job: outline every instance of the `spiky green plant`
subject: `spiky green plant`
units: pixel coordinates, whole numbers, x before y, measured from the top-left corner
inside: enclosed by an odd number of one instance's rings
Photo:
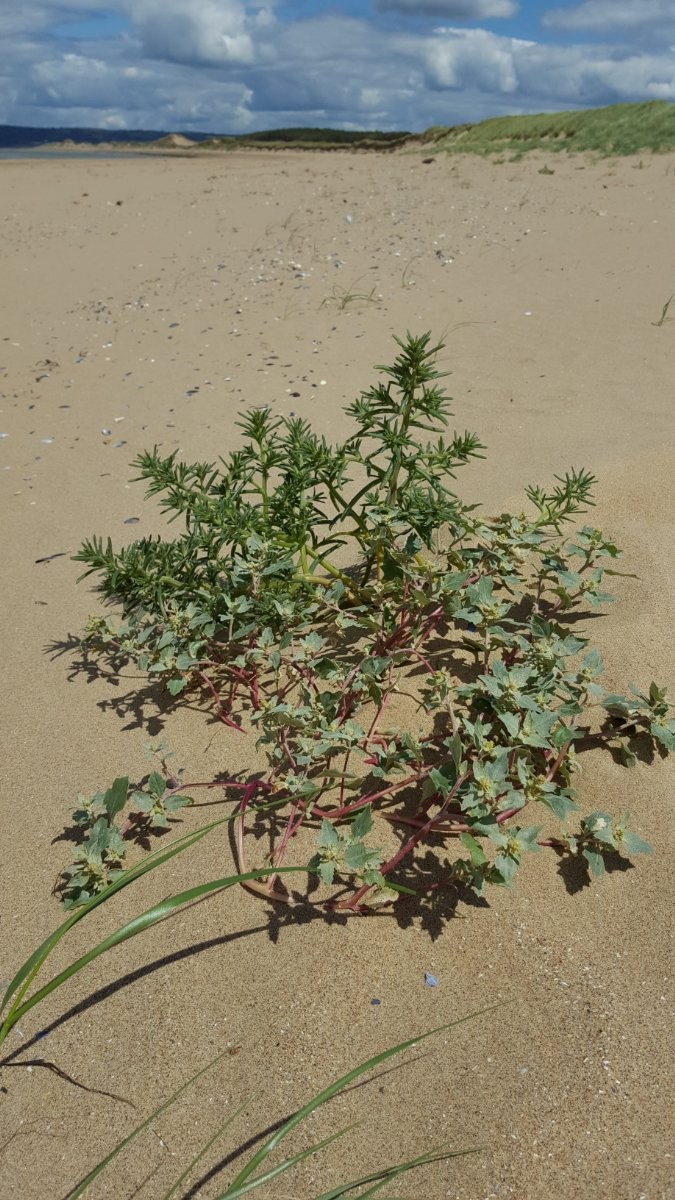
[[[426,885],[416,874],[414,850],[427,837],[448,839],[453,850],[438,866],[448,909],[459,891],[509,884],[523,857],[545,845],[599,874],[615,855],[650,850],[628,827],[628,817],[596,810],[567,828],[576,811],[577,752],[603,744],[633,764],[640,739],[652,755],[675,749],[675,722],[666,694],[656,684],[623,697],[604,692],[600,656],[568,618],[609,603],[606,578],[618,574],[619,549],[595,526],[568,527],[593,504],[594,476],[574,468],[547,486],[529,485],[523,511],[486,516],[459,498],[452,485],[456,471],[484,449],[475,433],[445,434],[450,413],[430,335],[407,335],[382,379],[346,408],[354,432],[332,447],[299,418],[275,416],[269,408],[251,410],[241,418],[244,443],[217,466],[146,452],[135,463],[148,492],[183,529],[174,540],[151,536],[117,551],[100,537],[87,541],[77,556],[105,600],[121,607],[121,624],[99,615],[90,620],[86,644],[118,661],[130,657],[177,696],[186,691],[211,700],[220,719],[240,734],[255,733],[268,758],[268,773],[222,787],[236,802],[238,868],[246,873],[246,829],[252,810],[269,821],[271,878],[250,886],[275,900],[291,900],[275,874],[301,827],[316,827],[319,837],[310,869],[333,893],[324,901],[351,912],[387,904]],[[375,820],[384,819],[403,831],[401,848],[389,856],[368,841]],[[178,803],[182,789],[158,782],[162,795],[148,798],[146,808]],[[401,723],[391,713],[404,696],[409,709]]]

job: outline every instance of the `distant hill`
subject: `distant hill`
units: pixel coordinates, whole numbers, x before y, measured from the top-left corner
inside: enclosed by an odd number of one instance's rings
[[[154,130],[114,130],[79,127],[54,127],[46,128],[6,125],[0,125],[0,149],[28,149],[67,142],[76,145],[156,145],[160,148],[185,148],[186,143],[209,143],[212,147],[245,144],[262,144],[276,146],[280,144],[336,144],[400,142],[410,136],[405,132],[384,133],[377,131],[350,131],[316,128],[289,128],[256,132],[251,134],[229,135],[190,131],[171,132]]]
[[[0,148],[9,149],[27,149],[50,144],[68,142],[93,145],[122,143],[126,144],[131,143],[145,144],[156,141],[167,135],[165,131],[96,129],[83,127],[51,127],[47,128],[7,125],[0,125]],[[202,141],[214,135],[210,133],[185,132],[185,136],[191,141]]]
[[[108,130],[81,128],[40,128],[0,125],[0,149],[28,149],[49,144],[147,146],[159,150],[189,153],[192,148],[214,152],[245,147],[277,150],[286,148],[331,150],[349,147],[356,150],[389,150],[418,147],[432,153],[467,153],[507,155],[515,159],[532,150],[582,152],[616,155],[675,150],[675,104],[664,100],[591,109],[491,118],[476,124],[433,127],[419,133],[345,130],[308,127],[281,128],[234,135],[188,131]]]

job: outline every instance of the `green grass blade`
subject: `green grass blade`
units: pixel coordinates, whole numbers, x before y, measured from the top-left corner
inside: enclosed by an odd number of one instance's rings
[[[148,1117],[118,1143],[111,1152],[102,1159],[75,1187],[67,1196],[65,1200],[77,1200],[91,1183],[97,1178],[113,1159],[155,1120],[169,1108],[187,1089],[227,1055],[230,1051],[226,1049],[203,1067],[183,1084]],[[234,1121],[237,1112],[229,1119]]]
[[[240,883],[269,876],[272,868],[268,867],[213,880],[167,898],[125,924],[71,964],[26,1000],[13,1006],[0,1033],[0,1042],[18,1020],[43,999],[95,959],[115,946],[135,936],[165,918],[178,908],[201,898],[213,892],[226,889]],[[275,875],[297,871],[307,871],[307,867],[275,867]]]
[[[276,1166],[239,1187],[233,1189],[233,1185],[220,1195],[216,1200],[237,1200],[283,1173],[301,1161],[313,1155],[334,1141],[339,1139],[356,1126],[354,1123],[320,1141],[291,1157],[284,1160]]]
[[[179,1177],[162,1198],[162,1200],[171,1200],[181,1186],[194,1170],[197,1165],[205,1156],[218,1139],[222,1136],[223,1132],[229,1127],[244,1110],[248,1102],[246,1101],[218,1128],[212,1136],[193,1158]]]
[[[252,1157],[235,1179],[223,1200],[228,1199],[248,1179],[268,1155],[274,1151],[281,1141],[285,1137],[310,1114],[362,1075],[383,1063],[393,1056],[413,1047],[425,1040],[486,1012],[493,1011],[499,1005],[491,1005],[475,1014],[449,1022],[431,1031],[400,1043],[368,1059],[331,1084],[315,1096],[276,1131],[270,1138]]]
[[[355,1189],[374,1182],[373,1187],[360,1194],[359,1200],[364,1200],[375,1195],[379,1191],[400,1176],[422,1165],[479,1152],[482,1147],[473,1147],[468,1149],[456,1150],[443,1150],[429,1151],[410,1160],[369,1174],[346,1184],[339,1185],[320,1195],[314,1200],[339,1200]],[[403,1198],[389,1197],[385,1200],[403,1200]]]
[[[26,960],[7,987],[0,1008],[2,1014],[15,992],[19,992],[5,1021],[0,1028],[0,1046],[15,1022],[14,1015],[32,981],[51,952],[69,930],[95,908],[104,903],[119,891],[174,856],[198,842],[215,828],[232,818],[228,817],[219,820],[177,839],[167,847],[154,851],[121,875],[103,891],[72,912],[66,919]]]

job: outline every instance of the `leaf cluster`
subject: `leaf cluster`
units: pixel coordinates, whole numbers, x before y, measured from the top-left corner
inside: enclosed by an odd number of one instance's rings
[[[123,875],[128,847],[132,840],[146,842],[150,833],[169,830],[171,815],[193,802],[191,797],[184,794],[178,781],[172,781],[173,786],[158,771],[152,771],[144,788],[130,788],[128,777],[118,777],[106,791],[98,791],[90,798],[78,796],[78,807],[72,814],[73,823],[81,832],[81,840],[74,850],[72,863],[64,868],[58,887],[66,909],[82,905],[103,892]],[[117,820],[127,806],[126,821],[120,826]]]

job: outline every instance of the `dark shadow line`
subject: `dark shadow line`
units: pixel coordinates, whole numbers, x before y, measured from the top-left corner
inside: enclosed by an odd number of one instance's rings
[[[296,1109],[290,1114],[281,1118],[261,1131],[251,1136],[244,1142],[239,1144],[198,1178],[185,1194],[182,1200],[193,1200],[203,1188],[229,1166],[234,1163],[246,1152],[255,1148],[260,1142],[269,1137],[279,1129],[300,1110]],[[392,1065],[379,1071],[375,1074],[352,1084],[334,1095],[331,1100],[368,1086],[403,1068],[431,1055],[432,1051],[426,1051],[401,1063]]]
[[[14,1061],[18,1055],[29,1049],[49,1034],[71,1019],[82,1014],[102,1001],[164,967],[191,957],[203,951],[217,947],[250,935],[267,931],[269,925],[265,924],[248,930],[241,930],[185,947],[146,964],[93,992],[58,1017],[49,1025],[16,1050],[0,1060],[0,1068],[5,1066],[22,1065]]]
[[[51,1071],[61,1079],[86,1092],[110,1098],[136,1109],[136,1105],[131,1101],[117,1094],[101,1089],[91,1087],[80,1082],[52,1062],[39,1058],[22,1061],[3,1061],[3,1066],[18,1068],[42,1067]],[[15,1054],[23,1051],[27,1047],[22,1047],[20,1051],[15,1052]]]

